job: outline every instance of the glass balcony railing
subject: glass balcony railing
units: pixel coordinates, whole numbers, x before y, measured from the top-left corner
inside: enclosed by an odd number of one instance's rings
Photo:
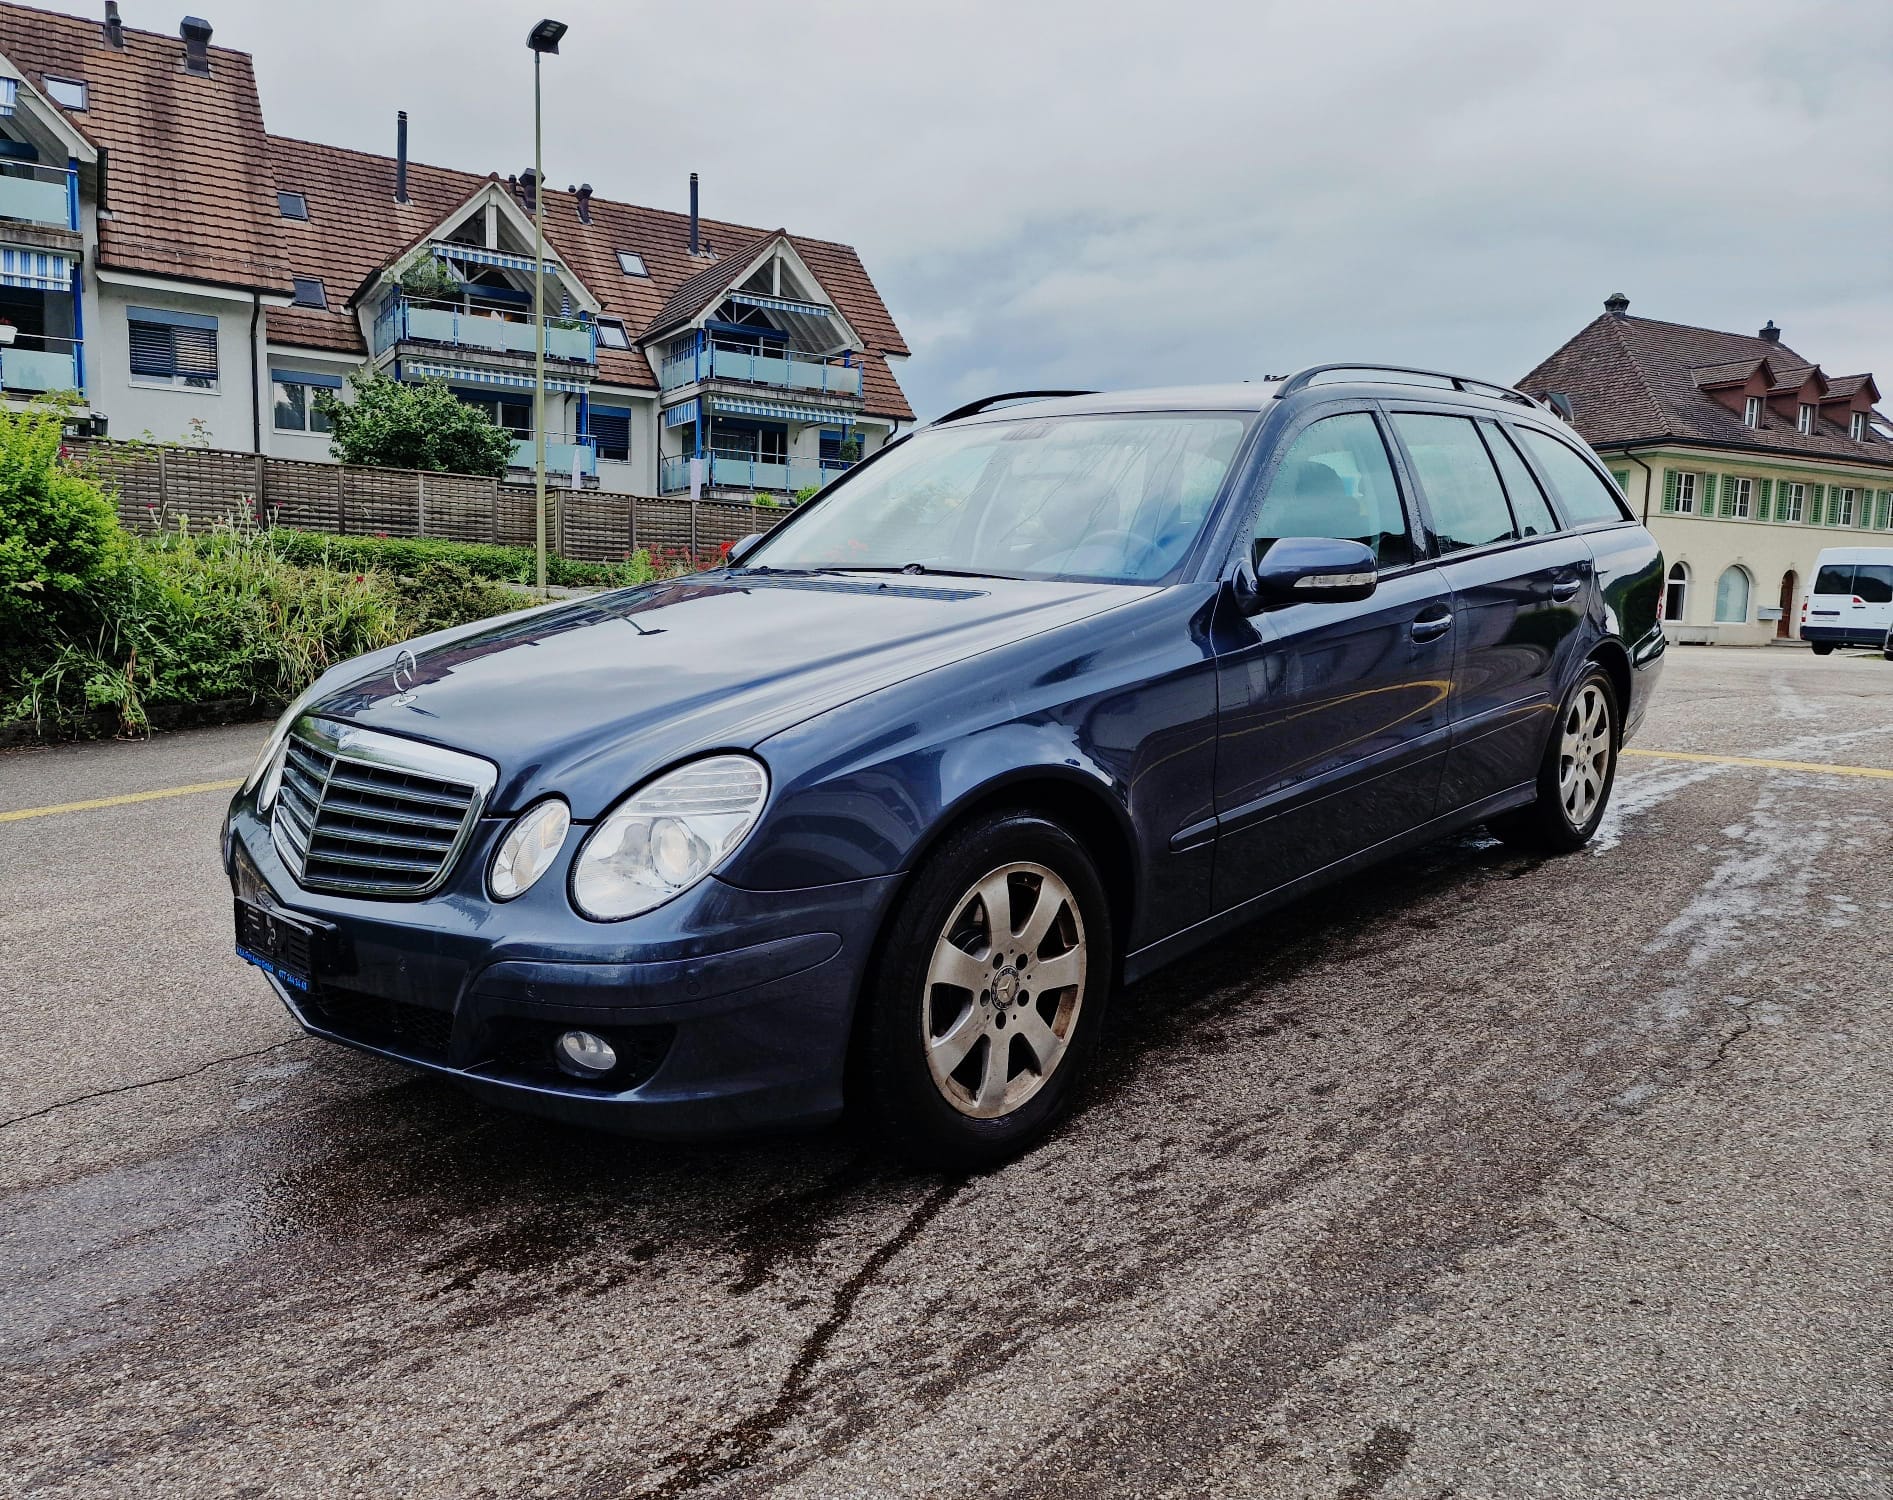
[[[827,462],[764,460],[740,453],[713,453],[705,457],[705,488],[738,489],[779,494],[786,497],[809,487],[819,487],[852,465]],[[661,463],[659,488],[662,495],[688,492],[690,479],[690,457],[664,458]]]
[[[596,450],[590,437],[548,436],[546,443],[546,468],[549,480],[568,478],[576,471],[581,477],[595,476],[597,472]],[[510,462],[511,468],[533,470],[535,463],[535,445],[532,437],[516,438]]]
[[[77,229],[76,198],[72,188],[73,174],[70,169],[49,167],[27,162],[0,161],[0,218],[65,229]]]
[[[722,379],[812,394],[858,399],[863,391],[860,366],[845,364],[842,360],[787,351],[762,353],[712,343],[700,348],[692,348],[664,360],[660,371],[660,388],[667,390],[705,379]]]
[[[28,348],[16,346],[0,346],[0,387],[10,392],[40,393],[79,389],[77,346],[61,349]]]
[[[469,312],[463,309],[401,299],[384,308],[373,326],[373,347],[377,356],[398,342],[414,341],[480,352],[533,356],[537,347],[535,321],[507,319],[485,311]],[[548,360],[594,364],[596,360],[595,326],[561,327],[548,321],[545,350]]]

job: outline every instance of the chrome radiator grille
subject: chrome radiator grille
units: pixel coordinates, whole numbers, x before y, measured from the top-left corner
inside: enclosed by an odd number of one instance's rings
[[[361,896],[418,898],[443,884],[478,818],[494,782],[493,768],[481,760],[390,736],[304,718],[287,739],[272,822],[274,844],[296,881],[306,889]]]

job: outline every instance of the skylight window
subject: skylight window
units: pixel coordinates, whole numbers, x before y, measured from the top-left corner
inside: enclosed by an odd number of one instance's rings
[[[639,277],[647,277],[649,273],[642,257],[634,252],[619,250],[617,254],[617,260],[624,274]]]
[[[630,345],[625,325],[621,320],[601,317],[597,323],[599,343],[604,347],[616,349],[629,349]]]
[[[46,75],[42,80],[46,96],[64,109],[83,111],[88,108],[88,89],[84,81]]]
[[[299,192],[279,191],[277,195],[279,211],[282,217],[305,221],[309,219],[309,212],[305,196]]]
[[[293,277],[294,291],[292,305],[302,307],[324,309],[328,308],[324,283],[320,278]]]

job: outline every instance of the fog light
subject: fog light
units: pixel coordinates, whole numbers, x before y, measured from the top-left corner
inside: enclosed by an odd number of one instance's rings
[[[604,1038],[585,1031],[573,1030],[561,1034],[554,1047],[559,1065],[564,1071],[581,1078],[596,1078],[612,1070],[618,1061],[615,1051]]]

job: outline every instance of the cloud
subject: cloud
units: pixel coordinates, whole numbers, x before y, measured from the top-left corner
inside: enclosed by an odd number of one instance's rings
[[[1885,145],[1893,35],[1876,0],[1802,7],[1771,0],[1644,0],[1559,8],[1493,0],[1134,5],[1095,0],[730,1],[714,6],[592,0],[544,0],[573,29],[545,70],[548,174],[633,201],[682,207],[688,171],[702,171],[707,213],[856,243],[915,349],[901,376],[924,414],[992,388],[1159,383],[1262,376],[1323,358],[1383,358],[1514,379],[1623,289],[1639,314],[1737,329],[1777,319],[1793,346],[1836,372],[1868,368],[1893,345],[1893,153]],[[531,161],[529,12],[497,0],[328,0],[320,27],[294,8],[257,0],[212,14],[218,40],[254,51],[271,129],[374,150],[391,147],[395,109],[410,109],[418,158],[503,174]],[[127,23],[174,31],[177,6],[126,0]]]

